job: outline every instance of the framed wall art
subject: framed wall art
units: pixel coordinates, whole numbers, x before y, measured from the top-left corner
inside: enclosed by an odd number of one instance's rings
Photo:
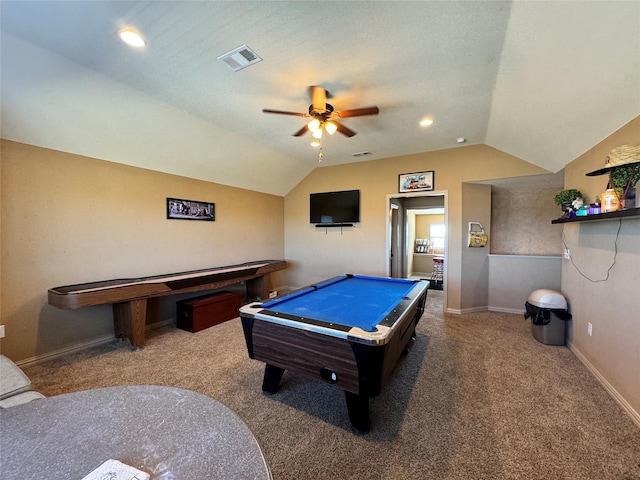
[[[167,219],[197,220],[206,221],[215,221],[215,203],[171,198],[166,198],[166,209]]]
[[[399,193],[422,191],[434,191],[434,171],[424,171],[426,172],[421,172],[402,174],[399,175]]]

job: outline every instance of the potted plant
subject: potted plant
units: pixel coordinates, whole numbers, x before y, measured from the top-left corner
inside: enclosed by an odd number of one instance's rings
[[[555,195],[554,200],[556,204],[561,206],[563,212],[568,212],[572,206],[572,202],[578,198],[583,197],[580,191],[576,189],[564,189],[559,192]]]
[[[625,201],[625,208],[628,208],[636,206],[636,185],[640,180],[640,163],[634,163],[636,164],[624,165],[614,168],[611,172],[611,177],[615,187],[618,192],[619,197]]]

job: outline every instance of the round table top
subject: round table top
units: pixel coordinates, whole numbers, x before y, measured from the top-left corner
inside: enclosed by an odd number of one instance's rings
[[[83,391],[55,396],[0,410],[0,470],[3,480],[18,479],[22,480],[51,478],[80,479],[89,474],[107,460],[114,459],[149,473],[152,479],[272,479],[271,472],[256,439],[239,417],[224,405],[206,396],[184,389],[155,386],[122,386]]]

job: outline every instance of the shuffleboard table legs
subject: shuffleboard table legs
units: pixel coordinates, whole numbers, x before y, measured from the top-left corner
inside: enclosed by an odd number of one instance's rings
[[[353,427],[361,433],[367,433],[370,429],[369,404],[368,396],[355,394],[351,392],[345,391],[346,403],[350,421]]]
[[[247,298],[250,300],[254,299],[258,299],[266,302],[269,298],[269,287],[270,279],[269,272],[261,276],[247,280],[246,281],[246,288]]]
[[[147,299],[139,299],[126,302],[118,303],[113,303],[114,334],[118,338],[127,337],[134,347],[144,347],[145,343],[145,333],[146,319]]]
[[[267,364],[266,363],[265,370],[263,380],[262,389],[264,392],[271,393],[276,393],[278,389],[280,381],[284,373],[284,369]]]

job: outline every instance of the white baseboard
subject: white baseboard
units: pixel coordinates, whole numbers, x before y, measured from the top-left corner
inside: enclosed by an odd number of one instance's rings
[[[607,391],[625,411],[631,418],[638,427],[640,427],[640,413],[634,410],[634,409],[620,394],[601,374],[573,344],[568,343],[567,346],[572,352],[587,368],[591,372]]]
[[[458,314],[474,313],[481,312],[485,312],[489,310],[486,306],[482,306],[480,307],[475,307],[463,309],[457,309],[447,308],[445,313]]]
[[[494,306],[490,306],[489,305],[488,310],[493,312],[508,313],[516,314],[520,315],[524,315],[525,311],[524,309],[515,309],[500,307]]]
[[[109,343],[115,339],[112,333],[111,335],[104,335],[90,340],[65,347],[61,349],[32,357],[16,362],[16,366],[22,366],[40,362],[60,357],[67,354],[83,350],[92,347],[104,344]],[[169,319],[151,324],[146,326],[145,331],[151,330],[174,323],[176,319]]]
[[[490,306],[478,306],[480,307],[475,307],[463,309],[452,309],[448,308],[446,311],[447,313],[458,314],[473,313],[491,311],[489,312],[509,313],[523,315],[526,311],[519,309],[513,309],[500,307]]]

